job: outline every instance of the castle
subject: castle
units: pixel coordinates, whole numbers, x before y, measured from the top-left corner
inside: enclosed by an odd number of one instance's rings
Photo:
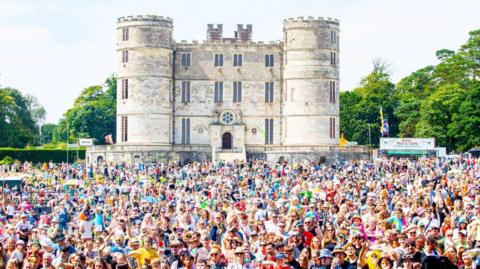
[[[224,37],[223,26],[209,24],[205,42],[175,42],[172,37],[173,19],[153,15],[118,17],[117,33],[118,77],[117,86],[117,133],[115,145],[93,147],[86,153],[90,161],[104,160],[136,162],[143,161],[164,161],[172,159],[201,160],[268,159],[274,161],[281,159],[297,160],[305,158],[316,160],[329,158],[343,152],[338,145],[339,137],[339,21],[334,19],[303,17],[287,19],[283,24],[283,40],[274,42],[252,42],[252,25],[238,25],[233,37]]]

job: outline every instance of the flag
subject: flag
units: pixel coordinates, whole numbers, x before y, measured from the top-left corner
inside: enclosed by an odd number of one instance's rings
[[[344,134],[342,133],[340,138],[339,141],[339,145],[342,146],[346,146],[348,145],[348,141],[344,138]]]
[[[112,134],[108,134],[110,135],[105,136],[105,142],[109,144],[114,144],[113,139],[113,138]]]
[[[388,120],[386,117],[385,119],[383,113],[383,109],[384,108],[380,107],[380,115],[381,123],[380,132],[382,137],[388,137],[389,135],[389,127]]]
[[[389,129],[388,118],[386,118],[384,119],[383,128],[383,136],[385,137],[389,137]]]
[[[380,108],[380,117],[381,121],[380,132],[383,137],[384,129],[384,119],[383,110],[381,106]]]

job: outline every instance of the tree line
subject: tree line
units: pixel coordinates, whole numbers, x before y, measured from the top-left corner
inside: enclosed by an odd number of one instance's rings
[[[340,128],[346,139],[356,141],[360,144],[378,146],[380,136],[380,109],[383,109],[384,117],[389,119],[389,137],[434,137],[438,146],[444,146],[450,151],[463,152],[475,146],[480,146],[480,30],[476,30],[469,33],[469,39],[457,51],[442,49],[435,52],[439,64],[427,66],[415,71],[395,84],[392,82],[387,63],[381,60],[374,60],[373,71],[362,79],[359,87],[353,90],[340,93]]]
[[[21,148],[31,146],[45,145],[54,147],[66,144],[68,135],[68,143],[75,143],[80,138],[93,138],[96,144],[105,144],[105,136],[109,134],[115,136],[116,126],[116,78],[113,74],[111,77],[107,78],[104,84],[92,86],[85,88],[75,100],[73,107],[67,110],[59,121],[55,124],[49,123],[41,125],[45,118],[45,110],[36,97],[26,94],[22,94],[19,90],[11,88],[0,88],[0,147],[12,147]]]

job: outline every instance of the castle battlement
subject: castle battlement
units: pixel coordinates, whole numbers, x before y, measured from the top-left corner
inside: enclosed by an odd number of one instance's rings
[[[117,20],[118,23],[125,22],[131,22],[144,21],[148,21],[161,22],[169,24],[173,26],[173,19],[169,17],[160,16],[154,15],[140,15],[134,16],[130,15],[130,16],[119,17]]]
[[[289,18],[284,20],[284,26],[287,27],[317,27],[323,25],[327,25],[331,28],[333,24],[334,25],[338,26],[341,22],[337,19],[320,17],[316,17],[310,16],[306,17],[300,16],[301,17],[293,18]]]
[[[209,50],[217,50],[221,46],[225,47],[226,46],[234,46],[240,49],[273,49],[277,48],[278,49],[282,46],[283,42],[279,40],[273,41],[268,41],[266,42],[262,41],[252,42],[254,41],[241,42],[234,39],[224,39],[220,40],[205,40],[201,41],[195,40],[188,41],[186,40],[182,40],[174,45],[178,48],[193,48]]]

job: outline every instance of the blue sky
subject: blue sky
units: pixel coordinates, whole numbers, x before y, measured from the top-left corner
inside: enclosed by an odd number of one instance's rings
[[[289,17],[310,16],[339,18],[341,23],[341,90],[349,90],[357,86],[361,78],[371,70],[372,58],[384,58],[392,63],[393,81],[397,80],[424,66],[436,63],[435,51],[442,48],[456,49],[467,40],[469,30],[480,29],[479,0],[458,0],[454,1],[438,0],[298,0],[294,1],[272,0],[243,1],[195,0],[184,1],[144,0],[129,1],[113,0],[29,0],[0,0],[0,85],[13,87],[37,96],[47,111],[47,122],[55,123],[72,104],[75,97],[87,86],[100,84],[111,74],[116,72],[115,37],[116,17],[143,14],[155,14],[174,18],[174,37],[177,41],[194,39],[203,40],[206,35],[206,24],[211,23],[224,23],[224,36],[232,35],[236,24],[253,24],[253,39],[263,41],[278,40],[282,39],[282,20]]]

